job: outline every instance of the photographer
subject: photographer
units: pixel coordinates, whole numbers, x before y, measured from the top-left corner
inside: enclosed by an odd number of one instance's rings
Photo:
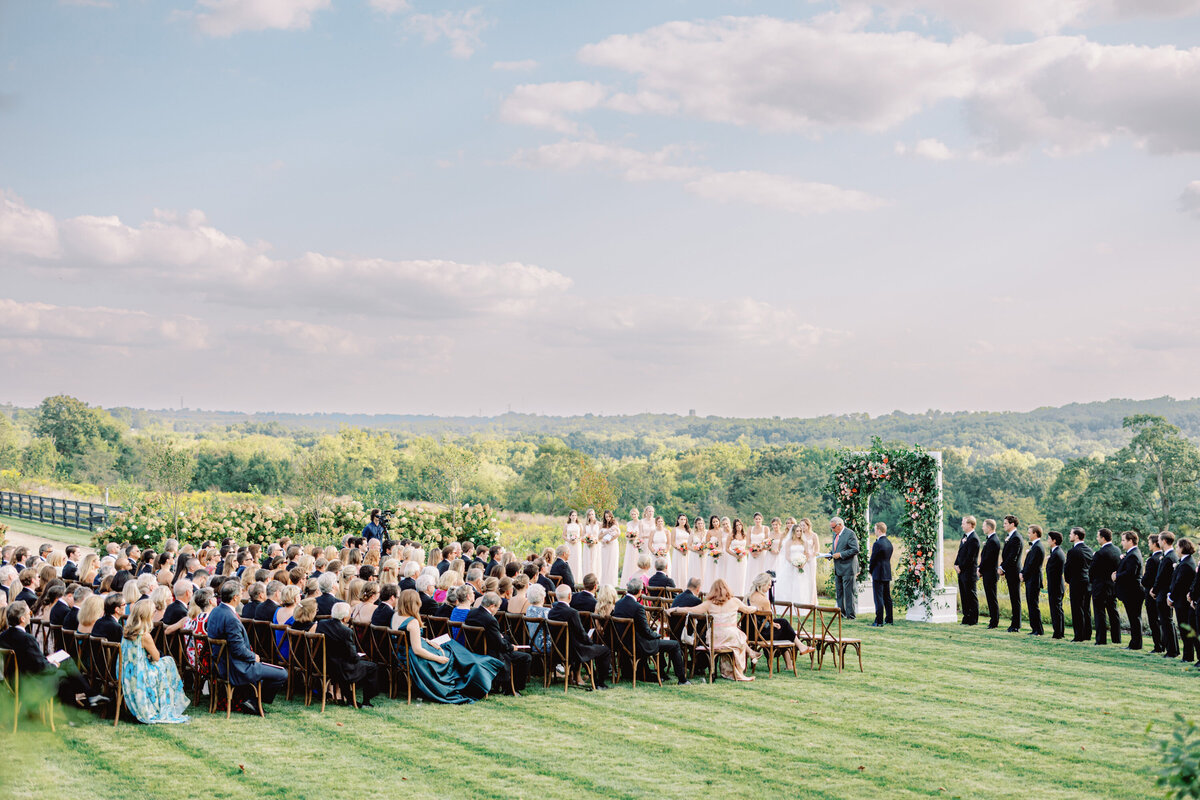
[[[385,535],[385,527],[381,524],[381,511],[378,509],[372,509],[370,513],[370,521],[364,528],[361,535],[367,541],[374,539],[382,540]]]

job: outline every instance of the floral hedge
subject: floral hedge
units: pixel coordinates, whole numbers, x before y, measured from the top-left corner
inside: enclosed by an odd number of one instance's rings
[[[470,541],[476,544],[495,545],[498,540],[498,523],[491,508],[486,505],[464,505],[449,510],[400,506],[393,510],[390,526],[390,536],[393,540],[408,539],[421,542],[426,546],[441,547],[453,541]]]
[[[900,530],[888,532],[903,543],[899,572],[894,578],[893,589],[900,601],[910,606],[920,596],[931,596],[938,583],[936,556],[941,510],[938,500],[936,459],[919,447],[911,449],[888,449],[876,438],[868,452],[845,452],[826,489],[836,497],[838,512],[849,528],[859,534],[864,546],[868,538],[866,527],[868,504],[872,493],[881,487],[890,486],[900,492],[908,510]],[[868,560],[864,556],[860,560],[860,578],[865,576]]]

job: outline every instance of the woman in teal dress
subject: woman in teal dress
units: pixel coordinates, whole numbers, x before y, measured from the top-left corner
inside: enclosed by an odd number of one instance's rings
[[[496,676],[504,667],[503,662],[496,658],[474,653],[461,644],[452,640],[439,646],[424,640],[421,635],[420,602],[418,592],[409,589],[402,592],[395,616],[397,622],[392,626],[404,633],[396,642],[396,657],[401,664],[407,662],[414,686],[421,695],[432,702],[455,704],[470,703],[487,695]]]
[[[151,633],[153,621],[154,603],[149,600],[141,600],[134,604],[125,625],[121,646],[121,684],[126,706],[139,721],[146,724],[163,723],[186,723],[191,720],[183,713],[189,702],[173,658],[169,656],[160,657]]]

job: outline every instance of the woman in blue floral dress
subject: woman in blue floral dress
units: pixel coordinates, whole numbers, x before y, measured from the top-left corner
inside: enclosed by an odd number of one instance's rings
[[[151,634],[154,605],[151,600],[141,600],[134,604],[125,625],[121,648],[121,676],[122,690],[127,708],[141,723],[185,723],[191,721],[183,713],[189,702],[173,658],[169,656],[160,656]]]

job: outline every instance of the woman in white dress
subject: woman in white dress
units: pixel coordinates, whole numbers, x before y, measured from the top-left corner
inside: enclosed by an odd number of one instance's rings
[[[656,516],[654,521],[655,525],[650,537],[648,547],[652,560],[652,564],[659,558],[663,558],[667,564],[667,574],[671,576],[671,557],[673,533],[665,528],[665,519],[661,516]]]
[[[770,553],[770,531],[764,524],[764,516],[757,512],[753,515],[752,525],[748,533],[748,543],[751,553],[748,558],[748,566],[747,573],[751,578],[773,568],[775,558]]]
[[[633,575],[637,568],[637,561],[640,550],[638,544],[640,536],[640,516],[636,507],[631,509],[629,519],[625,526],[625,545],[621,573],[620,583],[623,584]]]
[[[600,586],[616,586],[618,579],[618,570],[620,562],[620,551],[621,525],[615,521],[615,515],[610,511],[604,511],[599,533],[600,543],[600,564],[597,576]]]
[[[655,510],[653,506],[647,505],[643,510],[639,525],[639,549],[638,556],[645,555],[650,555],[650,543],[656,527],[655,516]],[[651,563],[653,563],[653,556],[651,556]]]
[[[686,575],[688,579],[699,578],[701,582],[700,590],[704,591],[705,585],[704,580],[707,565],[703,551],[706,537],[706,526],[703,517],[697,517],[689,536],[688,549],[686,564]]]
[[[586,511],[583,528],[581,548],[582,552],[581,568],[577,578],[581,583],[585,575],[592,573],[599,577],[601,570],[600,526],[595,510],[590,508]]]
[[[770,524],[770,559],[768,569],[774,569],[774,565],[777,563],[781,545],[784,537],[784,532],[780,518],[774,517]]]
[[[817,601],[816,583],[818,540],[808,519],[791,526],[781,545],[775,568],[776,580],[774,595],[777,602],[788,602],[800,605],[815,605]]]
[[[746,593],[749,552],[748,543],[745,529],[740,519],[734,520],[731,525],[726,517],[721,520],[726,529],[727,533],[723,571],[722,576],[735,596],[744,597]]]
[[[704,564],[702,590],[707,594],[716,580],[722,577],[723,562],[726,557],[724,553],[725,541],[725,535],[721,525],[721,519],[715,515],[710,517],[708,529],[705,535],[701,555]]]
[[[568,560],[572,574],[581,580],[583,575],[582,568],[582,526],[580,525],[577,512],[572,510],[564,527],[564,542],[569,547]]]
[[[677,586],[682,588],[686,586],[688,579],[688,556],[691,536],[691,532],[687,516],[679,513],[677,519],[671,544],[672,548],[671,557],[671,574]]]

